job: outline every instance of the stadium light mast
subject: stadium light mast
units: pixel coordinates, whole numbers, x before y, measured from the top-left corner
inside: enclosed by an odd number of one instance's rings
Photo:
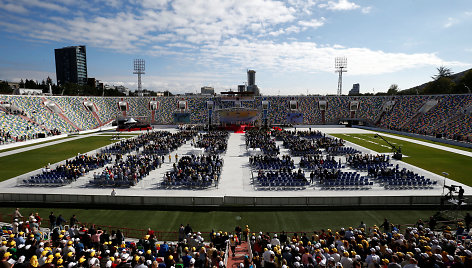
[[[137,74],[138,76],[138,95],[141,95],[142,93],[141,75],[144,74],[145,74],[145,61],[142,59],[135,59],[134,62],[134,70],[133,74]]]
[[[347,72],[347,58],[345,57],[336,57],[335,60],[335,72],[339,73],[337,95],[342,95],[342,74],[343,72]]]

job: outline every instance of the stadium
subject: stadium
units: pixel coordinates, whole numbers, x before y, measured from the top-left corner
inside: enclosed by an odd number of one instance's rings
[[[249,219],[251,214],[262,214],[274,211],[304,215],[311,213],[342,211],[351,211],[363,220],[367,211],[387,217],[398,213],[415,211],[405,221],[424,215],[432,216],[433,211],[442,211],[441,220],[455,220],[462,218],[472,191],[469,178],[471,150],[470,146],[471,120],[472,95],[456,95],[406,96],[390,97],[303,96],[119,97],[27,96],[2,95],[2,126],[16,142],[5,142],[0,159],[3,167],[0,197],[3,205],[33,207],[44,213],[51,207],[101,209],[99,213],[120,209],[126,214],[136,209],[146,213],[156,209],[162,213],[199,211],[206,213],[238,215],[228,220],[212,222],[214,231],[230,224],[247,224],[262,229],[264,225]],[[174,240],[173,227],[163,223],[157,232],[162,240]],[[141,236],[146,230],[130,228],[126,220],[121,219],[126,236]],[[187,219],[208,237],[210,229],[197,217]],[[4,208],[5,219],[12,209]],[[76,212],[85,216],[87,209]],[[121,120],[122,127],[112,124]],[[97,218],[93,211],[89,217]],[[36,136],[45,138],[24,139]]]
[[[164,0],[28,1],[2,0],[0,6],[1,60],[0,73],[0,268],[387,268],[425,268],[472,267],[472,66],[470,26],[472,15],[468,1],[445,2],[389,1],[339,0],[255,0],[247,1]],[[245,69],[248,80],[234,84]],[[343,83],[353,85],[349,93],[343,90]]]

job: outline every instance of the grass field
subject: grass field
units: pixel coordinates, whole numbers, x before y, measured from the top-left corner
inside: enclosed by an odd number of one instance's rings
[[[406,138],[420,141],[427,142],[433,144],[439,145],[456,149],[472,152],[472,148],[468,148],[459,146],[451,145],[444,143],[433,141],[428,140],[409,136],[396,134],[385,132],[380,131],[376,131],[376,132],[383,133],[394,136]]]
[[[11,148],[7,149],[0,150],[0,154],[1,153],[18,149],[25,148],[37,145],[39,145],[55,141],[63,140],[71,137],[63,137],[58,139],[45,141],[37,143],[25,145]]]
[[[49,163],[53,164],[54,163],[67,159],[76,155],[79,153],[84,153],[115,142],[110,140],[110,137],[104,136],[95,136],[91,137],[87,137],[59,144],[49,146],[3,157],[0,158],[0,166],[4,168],[0,174],[0,182],[37,169],[43,167]]]
[[[112,226],[140,229],[146,229],[150,227],[154,230],[169,232],[177,231],[181,223],[185,225],[189,223],[195,231],[207,232],[213,230],[233,231],[236,225],[242,226],[249,225],[252,231],[279,232],[283,230],[289,232],[309,232],[329,228],[337,229],[343,227],[357,227],[362,220],[369,226],[382,224],[384,218],[388,218],[395,225],[414,224],[419,219],[428,220],[436,211],[427,210],[369,210],[347,211],[280,211],[276,209],[272,211],[211,211],[207,212],[173,211],[131,210],[67,209],[51,208],[20,208],[24,217],[33,212],[38,212],[41,217],[46,219],[51,210],[57,215],[62,214],[67,221],[74,213],[81,222]],[[0,208],[0,213],[5,221],[11,219],[6,215],[14,213],[14,208]]]
[[[443,171],[448,173],[450,178],[467,185],[472,186],[472,178],[470,174],[472,174],[472,158],[467,156],[457,154],[405,141],[391,138],[385,138],[389,141],[402,147],[402,153],[408,157],[403,157],[403,161],[435,173],[441,175]],[[354,143],[369,149],[382,153],[391,152],[386,143],[379,138],[374,138],[374,134],[336,134],[335,136]]]

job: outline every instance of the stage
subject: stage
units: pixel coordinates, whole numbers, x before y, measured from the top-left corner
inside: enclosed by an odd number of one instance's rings
[[[112,188],[98,188],[90,186],[89,182],[93,176],[92,172],[69,185],[58,187],[22,187],[22,180],[40,171],[32,172],[0,183],[0,201],[5,204],[46,205],[54,206],[61,205],[76,207],[89,207],[106,206],[112,208],[130,206],[143,207],[182,207],[186,206],[230,208],[239,207],[309,207],[322,209],[363,208],[397,209],[417,207],[430,208],[438,208],[443,194],[443,185],[460,185],[465,189],[464,197],[469,200],[472,195],[472,188],[397,160],[392,160],[392,164],[407,168],[438,182],[432,189],[419,189],[389,190],[376,182],[369,189],[330,190],[326,189],[317,184],[297,189],[271,190],[261,190],[253,184],[252,173],[249,167],[249,154],[246,148],[243,133],[230,133],[227,152],[222,155],[224,163],[220,180],[217,186],[213,186],[207,189],[162,189],[160,185],[164,174],[172,168],[173,162],[169,164],[167,155],[162,167],[153,171],[136,185],[130,188],[120,188],[116,189],[117,196],[111,196]],[[311,126],[312,130],[316,129],[328,134],[333,133],[373,133],[372,131],[359,129],[332,127],[332,128]],[[192,153],[193,148],[189,141],[177,150],[177,154],[181,156]],[[346,141],[347,146],[353,147],[365,153],[377,153],[372,151]],[[280,143],[281,155],[289,153]],[[293,157],[298,167],[299,157]],[[177,131],[177,129],[166,128],[162,130]],[[353,171],[346,167],[346,171]],[[115,133],[111,131],[110,136]]]

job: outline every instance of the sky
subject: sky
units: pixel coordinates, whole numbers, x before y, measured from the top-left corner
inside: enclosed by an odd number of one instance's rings
[[[343,93],[347,94],[353,83],[360,83],[361,93],[385,92],[393,83],[404,89],[429,82],[439,66],[444,66],[457,73],[472,67],[472,7],[469,0],[443,1],[439,0],[259,0],[24,0],[0,0],[0,79],[11,81],[26,79],[42,80],[49,76],[55,81],[54,48],[86,44],[88,75],[111,85],[123,85],[132,90],[137,89],[137,77],[133,73],[133,59],[145,59],[146,71],[142,78],[143,88],[156,91],[168,90],[173,93],[198,92],[202,86],[213,86],[217,92],[233,89],[247,81],[246,69],[256,70],[256,82],[262,95],[336,94],[338,79],[334,64],[336,57],[347,57],[347,72],[343,74]]]

